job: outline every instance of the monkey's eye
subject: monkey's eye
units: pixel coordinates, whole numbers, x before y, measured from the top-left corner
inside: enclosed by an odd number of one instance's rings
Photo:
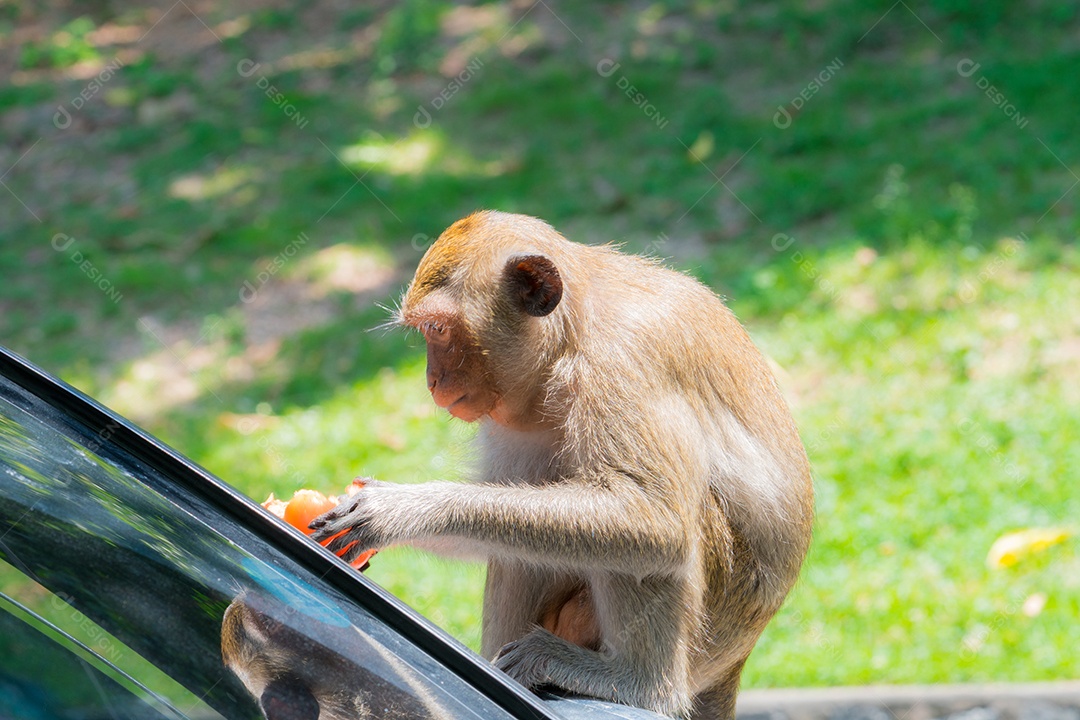
[[[440,323],[434,322],[429,322],[421,325],[420,328],[427,342],[440,343],[445,343],[449,338],[449,332],[446,326]]]

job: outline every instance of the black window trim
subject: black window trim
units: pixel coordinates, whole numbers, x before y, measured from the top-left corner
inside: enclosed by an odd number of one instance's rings
[[[556,720],[557,716],[537,697],[483,661],[430,624],[428,620],[387,591],[357,573],[333,554],[316,544],[303,541],[266,512],[254,501],[156,438],[65,382],[52,376],[0,344],[0,374],[83,426],[91,435],[108,436],[110,442],[156,470],[186,492],[195,494],[246,528],[273,542],[283,553],[337,589],[513,716],[529,720]]]

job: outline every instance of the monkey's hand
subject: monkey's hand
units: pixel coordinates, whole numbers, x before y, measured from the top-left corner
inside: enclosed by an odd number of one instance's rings
[[[395,485],[371,479],[365,479],[363,486],[347,497],[335,508],[317,517],[308,526],[315,531],[310,537],[318,543],[334,538],[326,547],[336,554],[347,547],[340,557],[347,562],[351,562],[367,550],[384,548],[391,540],[380,526],[386,522],[385,513],[379,509],[385,504],[380,501],[394,489]]]
[[[549,669],[550,661],[564,651],[566,643],[551,633],[541,628],[536,628],[521,638],[504,645],[492,661],[495,666],[528,688],[534,689],[553,682]]]

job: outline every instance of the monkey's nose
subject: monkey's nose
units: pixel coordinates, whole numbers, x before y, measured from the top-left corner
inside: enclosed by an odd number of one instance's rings
[[[428,370],[427,375],[427,381],[429,392],[434,393],[436,387],[438,383],[438,379],[436,374]]]

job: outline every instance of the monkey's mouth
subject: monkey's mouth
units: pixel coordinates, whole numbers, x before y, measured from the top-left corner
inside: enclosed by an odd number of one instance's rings
[[[444,407],[453,417],[470,423],[475,421],[484,415],[484,411],[476,406],[475,400],[471,394],[467,393],[462,395],[452,402]]]
[[[466,392],[455,396],[448,393],[442,388],[436,388],[431,391],[432,401],[439,407],[443,409],[449,410],[460,403],[467,402],[470,394]]]
[[[460,396],[444,407],[447,411],[453,412],[453,409],[460,404],[463,403],[467,404],[469,400],[469,394],[465,393]]]

